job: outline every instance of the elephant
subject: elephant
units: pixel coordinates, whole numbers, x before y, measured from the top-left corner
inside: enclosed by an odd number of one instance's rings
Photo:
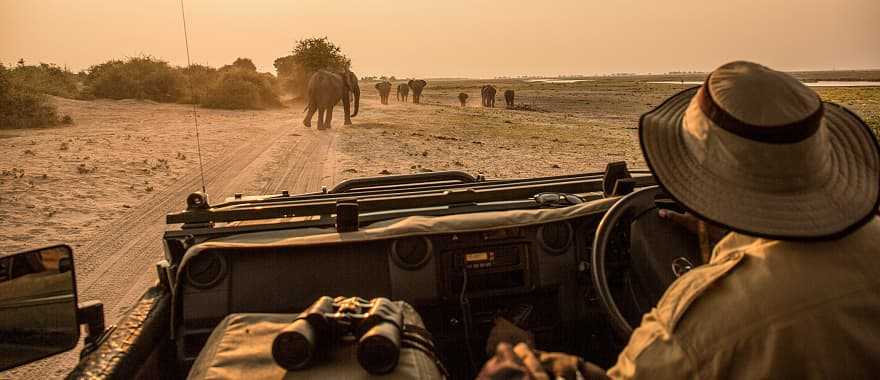
[[[504,96],[506,104],[506,108],[510,109],[514,108],[514,90],[510,89],[506,90],[505,89]]]
[[[495,102],[495,97],[497,90],[495,86],[489,84],[482,86],[481,90],[482,104],[485,107],[490,107],[494,108]]]
[[[397,100],[400,101],[406,102],[408,97],[409,91],[409,87],[406,83],[402,83],[397,86]]]
[[[344,125],[352,125],[351,118],[357,115],[359,108],[360,89],[357,76],[347,69],[344,73],[337,73],[324,70],[319,70],[312,75],[308,84],[306,115],[302,123],[307,127],[311,127],[311,120],[314,113],[318,111],[318,129],[329,129],[331,125],[333,108],[342,99],[345,120]],[[354,94],[354,111],[350,112],[351,94]]]
[[[406,84],[412,89],[413,95],[413,104],[419,104],[421,94],[423,89],[427,84],[427,82],[423,80],[411,80]]]
[[[375,88],[378,90],[381,104],[387,105],[391,87],[393,85],[387,81],[383,81],[375,84]]]
[[[462,107],[464,107],[466,106],[466,102],[469,96],[465,93],[463,92],[458,95],[458,98],[460,102]]]

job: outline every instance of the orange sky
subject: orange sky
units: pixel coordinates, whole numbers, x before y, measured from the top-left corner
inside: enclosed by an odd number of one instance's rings
[[[262,71],[273,70],[272,60],[289,52],[297,38],[327,35],[352,59],[354,71],[360,75],[395,75],[399,77],[490,77],[506,75],[546,75],[627,72],[663,72],[675,70],[708,70],[733,59],[750,59],[779,69],[798,70],[860,68],[880,68],[880,0],[728,0],[723,2],[702,0],[573,0],[569,1],[393,0],[296,0],[250,1],[185,0],[193,61],[218,66],[242,56],[252,58]],[[178,1],[0,0],[0,61],[8,65],[23,57],[28,63],[53,62],[78,70],[108,59],[148,53],[182,66],[186,61]]]

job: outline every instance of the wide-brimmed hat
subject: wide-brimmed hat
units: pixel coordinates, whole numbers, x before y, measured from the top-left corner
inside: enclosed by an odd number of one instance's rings
[[[639,130],[641,145],[647,162],[661,186],[675,199],[692,212],[708,220],[751,235],[779,239],[824,239],[842,236],[868,221],[880,206],[880,151],[872,132],[860,118],[842,106],[822,101],[814,91],[790,75],[750,62],[737,61],[723,65],[711,73],[702,86],[680,92],[641,117]]]

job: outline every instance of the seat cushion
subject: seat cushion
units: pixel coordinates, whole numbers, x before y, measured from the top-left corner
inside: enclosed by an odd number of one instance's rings
[[[386,379],[441,379],[442,377],[433,359],[420,350],[402,347],[397,368],[391,373],[380,376],[371,375],[363,369],[357,361],[356,352],[357,342],[352,339],[342,341],[331,350],[327,356],[306,369],[295,371],[288,371],[276,364],[271,353],[272,343],[277,334],[295,320],[296,314],[249,314],[230,314],[215,328],[191,369],[188,379],[330,379],[334,378],[359,379],[381,378]],[[410,305],[403,303],[404,324],[425,327],[418,313]]]

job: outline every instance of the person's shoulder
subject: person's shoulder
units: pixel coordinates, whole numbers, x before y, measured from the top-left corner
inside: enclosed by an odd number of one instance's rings
[[[781,321],[790,321],[798,318],[799,312],[811,308],[835,308],[841,302],[846,303],[848,298],[869,286],[869,279],[880,279],[880,262],[875,258],[880,248],[880,218],[876,218],[844,237],[825,241],[783,241],[759,238],[733,233],[719,243],[709,267],[734,263],[722,273],[711,277],[711,282],[703,286],[698,294],[690,294],[687,308],[680,308],[674,317],[671,331],[690,346],[705,349],[723,345],[745,335],[760,334],[762,330]]]
[[[829,239],[814,241],[783,241],[779,242],[780,248],[810,250],[823,250],[838,247],[847,247],[851,249],[877,251],[880,247],[880,216],[875,215],[853,230],[845,235]]]
[[[714,287],[716,283],[736,270],[748,249],[759,240],[735,234],[729,234],[716,246],[715,253],[709,263],[697,267],[686,273],[677,279],[669,286],[653,311],[659,323],[663,325],[670,332],[674,331],[681,317],[687,312],[691,305]]]

